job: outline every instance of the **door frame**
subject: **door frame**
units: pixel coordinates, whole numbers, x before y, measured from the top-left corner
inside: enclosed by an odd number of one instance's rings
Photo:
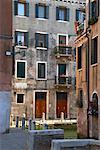
[[[35,114],[35,104],[36,106],[35,97],[35,93],[38,92],[45,92],[47,94],[46,97],[46,119],[48,119],[48,114],[49,110],[48,105],[49,107],[49,91],[47,90],[34,90],[33,93],[33,119],[35,120],[36,119]]]
[[[69,112],[68,107],[68,93],[65,91],[56,91],[55,94],[55,114],[56,114],[55,118],[57,119],[57,92],[60,93],[66,93],[67,95],[66,106],[67,104],[67,118],[68,116],[68,110]],[[64,119],[66,119],[65,117]]]

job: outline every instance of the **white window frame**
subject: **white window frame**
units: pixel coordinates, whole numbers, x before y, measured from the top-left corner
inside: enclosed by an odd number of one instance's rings
[[[28,30],[16,29],[15,32],[19,32],[26,33],[28,32]],[[26,48],[28,47],[23,45],[23,46],[20,45],[16,45],[16,47],[21,48]],[[24,17],[23,15],[22,17]],[[24,40],[24,42],[25,42],[25,41]]]
[[[62,34],[58,33],[57,36],[57,46],[59,46],[59,36],[61,35],[62,36],[66,36],[66,45],[68,45],[68,34],[64,34],[60,33]]]
[[[16,95],[16,103],[17,105],[21,105],[25,104],[25,93],[23,92],[17,92]],[[17,95],[19,94],[23,94],[23,103],[17,103]]]
[[[37,51],[38,49],[41,50],[47,50],[47,48],[45,47],[36,47]],[[49,33],[48,32],[44,32],[38,31],[36,33],[42,34],[46,35],[44,34],[49,35]],[[49,43],[49,38],[48,41]],[[39,19],[38,17],[37,19]]]
[[[43,61],[37,61],[36,64],[36,80],[47,80],[47,62]],[[38,78],[38,64],[40,63],[43,64],[41,63],[45,64],[45,78]]]
[[[17,79],[21,79],[22,80],[27,78],[27,61],[25,60],[16,60],[15,63],[15,78]],[[19,62],[25,62],[25,78],[21,78],[17,77],[17,63]]]

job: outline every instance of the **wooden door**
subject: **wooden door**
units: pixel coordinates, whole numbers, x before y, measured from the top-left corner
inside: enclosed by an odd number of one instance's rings
[[[46,116],[46,92],[36,92],[35,97],[35,117],[38,118],[42,118],[43,111],[44,112]]]
[[[57,98],[56,102],[57,102],[56,106],[57,118],[61,118],[61,112],[65,113],[64,114],[64,118],[68,117],[67,116],[67,93],[63,92],[57,92],[56,96]]]

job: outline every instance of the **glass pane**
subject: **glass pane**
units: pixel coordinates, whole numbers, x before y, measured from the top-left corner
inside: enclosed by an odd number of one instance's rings
[[[65,10],[61,9],[59,11],[59,20],[64,20],[64,11]]]
[[[18,3],[18,15],[24,16],[25,15],[24,10],[24,4]]]
[[[17,77],[20,78],[25,78],[25,62],[17,62]]]
[[[24,95],[25,94],[17,94],[17,103],[23,103]]]
[[[45,78],[45,64],[41,63],[42,64],[38,64],[38,78]]]
[[[38,13],[39,18],[44,18],[44,6],[39,6],[39,10],[38,12],[39,14]]]
[[[18,33],[18,38],[16,39],[18,39],[17,43],[19,44],[17,45],[24,45],[24,33]]]

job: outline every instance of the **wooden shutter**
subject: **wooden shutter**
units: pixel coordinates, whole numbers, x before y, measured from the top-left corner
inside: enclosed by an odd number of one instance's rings
[[[18,43],[17,39],[18,33],[19,32],[15,31],[15,45],[19,44]]]
[[[39,34],[37,33],[35,33],[35,47],[38,47],[38,41],[39,37],[38,39]]]
[[[45,16],[47,20],[49,17],[49,6],[46,6],[45,10],[46,8],[46,16]]]
[[[59,20],[59,7],[56,7],[56,20]]]
[[[66,21],[69,21],[70,19],[70,9],[68,8],[66,8]]]
[[[28,47],[29,35],[28,31],[27,33],[26,31],[24,34],[24,45]]]
[[[80,20],[79,19],[79,10],[76,10],[76,21]]]
[[[29,17],[29,3],[26,3],[26,16]]]
[[[48,34],[46,34],[46,48],[48,48]]]
[[[25,78],[25,62],[17,62],[17,77],[20,78]]]
[[[38,18],[38,4],[36,4],[35,7],[35,17]]]
[[[18,15],[18,1],[14,1],[14,15]]]

